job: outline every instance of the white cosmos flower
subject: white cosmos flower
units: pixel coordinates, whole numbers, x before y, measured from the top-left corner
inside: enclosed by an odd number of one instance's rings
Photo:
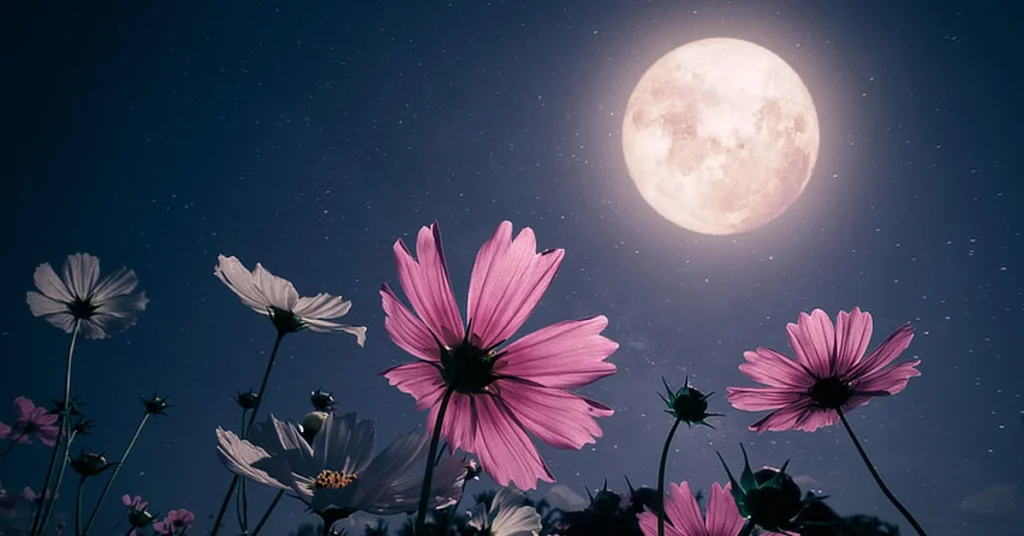
[[[244,303],[255,311],[271,318],[277,328],[285,334],[306,328],[321,333],[346,332],[355,336],[360,347],[365,344],[366,327],[345,325],[329,321],[346,315],[351,307],[351,301],[324,293],[311,297],[300,297],[292,283],[285,279],[274,275],[258,263],[252,273],[234,256],[219,255],[214,274],[235,293]]]
[[[63,269],[63,278],[59,277],[49,263],[44,263],[35,268],[34,281],[39,292],[27,291],[27,302],[33,315],[44,318],[53,325],[69,333],[73,331],[76,318],[80,322],[79,331],[85,338],[100,339],[108,337],[112,332],[126,329],[135,323],[139,314],[144,311],[148,301],[143,292],[132,293],[139,281],[133,271],[122,268],[99,281],[99,260],[92,255],[80,253],[68,256]]]
[[[218,454],[229,470],[243,477],[264,485],[291,491],[329,524],[360,511],[381,515],[409,513],[417,509],[430,437],[418,432],[401,434],[383,451],[374,457],[375,443],[375,423],[371,420],[357,420],[355,412],[343,416],[329,415],[310,446],[303,437],[298,425],[271,417],[253,427],[245,441],[230,431],[217,428]],[[434,468],[429,508],[440,509],[456,504],[460,499],[467,472],[466,462],[448,457]]]
[[[497,492],[492,500],[489,509],[483,504],[478,505],[470,520],[469,525],[486,535],[493,536],[537,536],[542,527],[541,517],[533,507],[525,504],[525,496],[520,492],[510,487],[502,487]]]

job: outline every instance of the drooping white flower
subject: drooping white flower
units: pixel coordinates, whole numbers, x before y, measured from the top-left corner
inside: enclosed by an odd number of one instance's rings
[[[469,525],[486,535],[493,536],[537,536],[542,527],[541,516],[533,507],[525,504],[525,495],[511,487],[502,487],[496,493],[489,508],[482,504],[478,505],[470,520]]]
[[[214,274],[225,284],[248,306],[258,313],[268,316],[282,333],[288,333],[307,328],[312,331],[322,333],[345,332],[355,336],[360,347],[365,344],[366,327],[340,324],[329,321],[347,315],[352,302],[323,292],[312,297],[300,297],[291,281],[272,274],[259,263],[251,273],[235,256],[219,255]]]
[[[79,331],[85,338],[96,339],[106,338],[113,332],[123,330],[133,325],[148,302],[144,292],[132,293],[139,282],[134,272],[123,267],[104,278],[99,280],[99,260],[92,255],[79,253],[68,257],[63,269],[63,278],[59,277],[48,262],[38,265],[34,275],[34,281],[39,292],[29,291],[26,299],[33,316],[44,318],[53,325],[69,333],[73,331],[75,320],[80,321]]]
[[[237,474],[258,483],[292,492],[328,523],[343,519],[358,511],[387,515],[412,512],[417,509],[422,482],[422,470],[428,452],[429,436],[417,432],[401,434],[383,451],[374,457],[375,443],[375,423],[371,420],[358,420],[355,413],[342,416],[329,415],[309,446],[298,425],[271,417],[251,429],[245,441],[232,432],[217,428],[219,456],[228,469]],[[429,508],[440,509],[451,506],[460,499],[467,472],[467,463],[448,457],[434,468]]]

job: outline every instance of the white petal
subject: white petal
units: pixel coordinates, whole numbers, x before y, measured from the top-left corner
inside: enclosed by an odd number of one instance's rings
[[[342,332],[351,334],[355,336],[357,344],[361,347],[365,346],[367,328],[362,326],[352,326],[343,324],[339,324],[327,321],[308,318],[300,317],[310,331],[321,333],[335,333]]]
[[[34,282],[39,291],[46,296],[57,301],[70,302],[74,299],[70,291],[61,279],[57,275],[49,263],[43,263],[37,267],[34,276]]]
[[[218,428],[216,432],[218,439],[218,455],[227,468],[234,473],[259,483],[281,489],[292,489],[290,486],[273,477],[265,470],[254,468],[253,464],[270,458],[269,454],[264,450],[246,441],[239,438],[232,432]]]
[[[299,298],[293,310],[294,314],[301,317],[305,317],[322,320],[328,320],[341,317],[348,313],[351,307],[351,301],[345,300],[339,297],[324,293],[311,297],[305,297]]]
[[[509,487],[505,487],[498,490],[492,502],[490,514],[493,520],[490,532],[495,536],[535,536],[542,527],[541,522],[541,517],[533,507],[524,504],[525,495]]]
[[[65,303],[50,298],[43,294],[32,291],[27,292],[26,300],[33,315],[37,317],[63,313],[68,313],[68,307]]]
[[[285,459],[292,472],[307,478],[315,478],[324,467],[318,464],[314,456],[314,451],[302,437],[296,424],[279,420],[271,416],[270,421],[276,434],[273,448],[264,449],[270,451],[276,449],[279,456]]]
[[[413,511],[417,510],[422,484],[422,465],[411,467],[405,475],[391,483],[390,487],[385,493],[381,493],[378,502],[364,510],[382,515],[389,515]],[[448,457],[435,466],[432,479],[428,509],[444,509],[456,504],[461,497],[466,474],[466,462]],[[420,458],[420,464],[425,462],[425,458]]]
[[[64,266],[63,275],[64,281],[74,297],[84,300],[90,296],[99,276],[99,259],[89,254],[78,253],[68,257]]]
[[[252,274],[254,283],[260,291],[266,298],[270,305],[288,311],[292,311],[298,301],[298,294],[292,283],[285,279],[275,275],[268,271],[258,262]]]
[[[223,255],[218,255],[218,263],[214,272],[215,276],[231,289],[247,306],[264,315],[268,314],[267,308],[270,304],[266,297],[259,291],[254,282],[252,274],[235,256],[227,257]]]
[[[73,332],[74,320],[75,320],[74,316],[69,313],[59,313],[57,314],[50,315],[43,317],[43,318],[52,325],[68,333]]]
[[[133,271],[122,267],[106,277],[95,287],[91,296],[91,301],[95,304],[102,304],[110,299],[122,296],[130,293],[134,290],[138,283],[138,279]]]
[[[422,469],[428,449],[429,437],[421,433],[414,432],[399,435],[385,450],[378,454],[358,477],[349,500],[353,508],[380,513],[386,510],[395,513],[400,513],[411,507],[414,511],[418,503],[418,491],[404,495],[396,491],[396,482],[405,487],[406,476],[422,474]],[[414,477],[408,484],[409,489],[419,489],[423,479]]]
[[[110,321],[115,322],[119,319],[112,317],[94,316],[87,319],[82,319],[80,322],[79,332],[82,337],[95,340],[104,339],[108,337],[112,330],[108,328],[104,321]]]
[[[322,468],[349,473],[357,473],[365,469],[372,459],[375,446],[375,423],[371,420],[357,420],[356,413],[350,413],[343,416],[331,415],[325,420],[322,428],[314,439],[313,448],[318,465]]]

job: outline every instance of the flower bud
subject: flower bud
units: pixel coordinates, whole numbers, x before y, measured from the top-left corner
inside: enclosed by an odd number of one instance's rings
[[[315,410],[329,413],[335,402],[332,394],[321,389],[316,390],[311,392],[310,400]]]
[[[108,463],[103,454],[95,453],[87,453],[83,450],[80,455],[70,460],[70,467],[77,473],[83,477],[87,477],[96,476],[114,465]]]
[[[323,427],[323,424],[328,417],[328,413],[321,411],[312,411],[305,416],[301,424],[301,433],[303,438],[310,444],[312,444],[315,437]]]
[[[252,391],[243,393],[238,391],[235,399],[236,403],[244,410],[252,410],[257,406],[259,399],[259,394]]]

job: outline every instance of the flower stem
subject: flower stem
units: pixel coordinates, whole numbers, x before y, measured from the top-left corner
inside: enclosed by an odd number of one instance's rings
[[[432,475],[444,418],[452,395],[454,391],[453,387],[448,386],[443,396],[435,424],[430,443],[428,452],[417,514],[416,529],[416,535],[426,534],[425,529],[426,513],[427,511],[432,483]]]
[[[133,532],[135,529],[135,527],[130,526],[125,534],[125,536],[132,536]]]
[[[862,459],[876,483],[886,497],[897,509],[920,536],[927,536],[924,530],[916,520],[910,513],[899,501],[889,489],[868,457],[868,456],[849,424],[845,415],[841,410],[837,410],[841,421],[844,426]]]
[[[75,518],[75,536],[83,536],[81,521],[82,505],[82,498],[85,481],[86,481],[86,477],[84,475],[80,477],[77,489],[76,497]]]
[[[236,513],[239,525],[243,534],[248,534],[248,512],[247,503],[246,480],[242,478],[239,483],[239,492],[236,496]],[[243,407],[241,427],[241,437],[246,438],[248,433],[247,418],[248,410]]]
[[[27,430],[23,430],[20,434],[15,437],[10,439],[11,442],[5,450],[0,454],[0,458],[2,458],[8,454],[12,450],[15,445],[19,444],[20,440],[27,434]]]
[[[280,489],[272,501],[264,514],[254,529],[251,536],[257,536],[260,531],[268,520],[271,514],[277,506],[285,491]]]
[[[147,411],[145,412],[136,429],[130,441],[121,455],[118,461],[114,466],[110,475],[90,515],[80,536],[84,536],[90,528],[110,489],[120,470],[136,443],[151,414]]]
[[[76,436],[77,432],[72,431],[68,437],[62,457],[63,457],[57,477],[52,490],[50,492],[50,499],[39,525],[37,535],[43,536],[54,507],[67,465],[71,446]],[[44,493],[44,501],[45,499],[45,491]]]
[[[671,428],[665,441],[661,455],[658,477],[658,496],[659,500],[658,523],[658,536],[664,536],[665,532],[665,522],[666,514],[664,492],[664,481],[667,458],[671,443],[679,425],[682,421],[677,418]]]
[[[44,498],[38,505],[33,518],[33,522],[29,534],[35,536],[42,533],[41,529],[37,533],[37,529],[42,517],[45,503],[45,493],[49,488],[61,446],[67,436],[68,428],[68,420],[72,363],[75,346],[80,329],[80,319],[75,318],[66,361],[65,386],[62,408],[58,415],[58,437],[52,455],[41,492]]]
[[[243,433],[242,439],[245,439],[245,435],[255,422],[258,410],[262,402],[268,381],[281,341],[286,333],[279,330],[277,334],[271,355],[269,356],[267,365],[248,424]],[[216,536],[219,530],[231,498],[238,486],[240,479],[239,475],[234,475],[223,500],[219,511],[212,528],[209,536]]]
[[[751,520],[747,520],[745,524],[738,535],[739,536],[750,536],[755,528],[755,523]]]

